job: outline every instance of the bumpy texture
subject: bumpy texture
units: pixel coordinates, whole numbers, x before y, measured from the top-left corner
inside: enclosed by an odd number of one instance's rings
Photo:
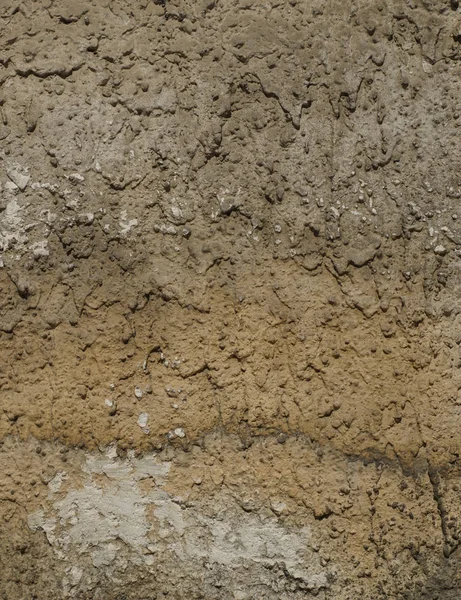
[[[461,436],[461,220],[460,143],[461,10],[457,0],[267,0],[18,0],[3,0],[0,6],[0,460],[0,596],[7,600],[68,598],[134,600],[163,598],[376,600],[453,600],[461,595]]]

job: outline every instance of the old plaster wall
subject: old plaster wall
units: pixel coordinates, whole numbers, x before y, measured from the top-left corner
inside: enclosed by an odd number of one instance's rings
[[[460,104],[461,14],[457,0],[264,0],[19,0],[0,1],[0,596],[6,600],[203,598],[210,599],[454,599],[460,596],[461,260]]]

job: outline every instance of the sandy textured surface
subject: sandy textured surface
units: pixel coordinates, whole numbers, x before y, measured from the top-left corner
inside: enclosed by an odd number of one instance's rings
[[[461,595],[461,143],[461,11],[456,0],[289,0],[136,0],[1,0],[0,5],[0,596],[4,600],[119,600],[188,599],[455,600]]]

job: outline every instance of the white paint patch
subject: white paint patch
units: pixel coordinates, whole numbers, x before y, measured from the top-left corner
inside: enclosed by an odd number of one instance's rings
[[[310,527],[286,527],[275,515],[269,516],[256,512],[246,513],[224,489],[204,506],[199,502],[186,505],[180,498],[172,497],[164,488],[171,464],[167,462],[160,462],[153,453],[137,459],[132,452],[123,460],[117,457],[116,449],[113,445],[106,453],[88,454],[82,468],[80,485],[76,482],[74,489],[68,489],[69,480],[65,473],[58,473],[49,483],[49,498],[42,508],[28,517],[28,524],[32,530],[42,530],[60,558],[71,563],[65,584],[66,594],[73,595],[84,578],[89,566],[104,570],[107,577],[117,576],[129,563],[151,570],[166,557],[174,555],[179,568],[202,569],[205,563],[217,564],[231,579],[237,570],[272,566],[282,562],[291,576],[305,582],[308,589],[328,587],[327,571],[320,565],[318,555],[314,553]],[[66,481],[67,489],[62,485]]]
[[[147,536],[151,526],[146,517],[146,506],[159,500],[159,492],[155,488],[151,494],[143,494],[139,488],[139,482],[144,479],[152,479],[155,486],[162,483],[170,467],[170,463],[160,463],[151,455],[142,458],[122,461],[102,455],[88,457],[84,470],[86,481],[81,488],[70,490],[63,498],[55,499],[60,486],[56,485],[55,478],[49,483],[49,489],[54,501],[47,509],[38,511],[29,516],[28,521],[30,527],[35,530],[42,529],[46,534],[49,541],[57,550],[66,555],[72,548],[79,554],[87,552],[91,555],[94,564],[105,564],[110,556],[116,557],[113,551],[121,541],[135,553],[142,556],[149,541]],[[105,475],[108,481],[102,484],[94,479],[94,475]]]
[[[119,481],[117,486],[112,486],[106,489],[98,486],[94,483],[86,486],[80,490],[71,490],[63,500],[54,503],[54,507],[57,512],[61,533],[59,540],[61,546],[65,548],[71,545],[78,548],[80,552],[90,551],[93,558],[108,544],[112,543],[119,539],[134,549],[140,550],[148,541],[146,536],[148,528],[146,520],[144,502],[137,488],[129,478]]]

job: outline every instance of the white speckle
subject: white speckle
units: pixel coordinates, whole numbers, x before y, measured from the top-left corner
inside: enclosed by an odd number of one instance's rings
[[[161,225],[157,225],[154,229],[159,232],[163,234],[172,235],[177,235],[177,230],[175,226],[173,225],[167,225],[162,223]]]
[[[331,209],[332,212],[335,216],[337,219],[340,215],[340,214],[339,210],[335,207],[332,206]]]
[[[72,182],[82,182],[84,181],[84,177],[81,174],[77,173],[73,173],[69,175],[68,179]]]
[[[166,392],[168,396],[172,398],[176,398],[181,394],[182,390],[181,388],[176,389],[168,386],[165,389]]]
[[[137,424],[142,428],[144,428],[148,425],[147,424],[149,416],[147,413],[141,413],[138,418]]]
[[[184,438],[185,436],[185,434],[184,429],[180,428],[176,428],[174,431],[174,433],[177,437]]]
[[[422,68],[425,73],[430,73],[432,70],[432,66],[428,61],[424,60],[422,60]]]
[[[47,240],[41,240],[43,241],[36,242],[29,246],[29,248],[33,253],[35,257],[47,256],[49,255],[48,242]]]
[[[285,510],[286,509],[286,505],[284,502],[276,500],[271,500],[270,505],[273,512],[278,515],[282,514]]]
[[[30,179],[30,175],[28,173],[28,169],[21,166],[22,165],[15,164],[6,169],[7,174],[11,181],[22,191],[24,191]]]
[[[171,206],[171,211],[172,215],[176,218],[181,218],[183,214],[180,208],[176,206],[172,205],[174,206]]]
[[[136,218],[128,220],[127,212],[126,210],[122,210],[120,216],[119,224],[121,231],[123,235],[127,234],[132,228],[138,225],[138,221]]]
[[[430,183],[426,181],[425,183],[424,181],[424,184],[428,192],[430,193],[434,190],[433,189]]]
[[[114,444],[112,444],[107,448],[106,455],[109,459],[115,459],[117,456],[117,446],[114,442]]]
[[[78,585],[80,582],[83,575],[83,571],[80,567],[72,566],[69,571],[69,576],[70,582],[73,587]]]
[[[11,181],[9,181],[5,183],[5,192],[12,193],[16,193],[18,190],[19,189],[17,185]]]
[[[71,199],[67,200],[66,205],[65,203],[66,208],[73,210],[75,210],[79,207],[79,203],[77,199],[73,198],[75,199]],[[66,195],[68,195],[67,193]]]
[[[53,493],[57,493],[59,491],[64,480],[67,479],[67,474],[63,471],[61,471],[56,474],[54,478],[49,481],[48,486],[49,490]]]
[[[105,405],[109,407],[112,407],[113,405],[113,401],[109,399],[105,399]]]

